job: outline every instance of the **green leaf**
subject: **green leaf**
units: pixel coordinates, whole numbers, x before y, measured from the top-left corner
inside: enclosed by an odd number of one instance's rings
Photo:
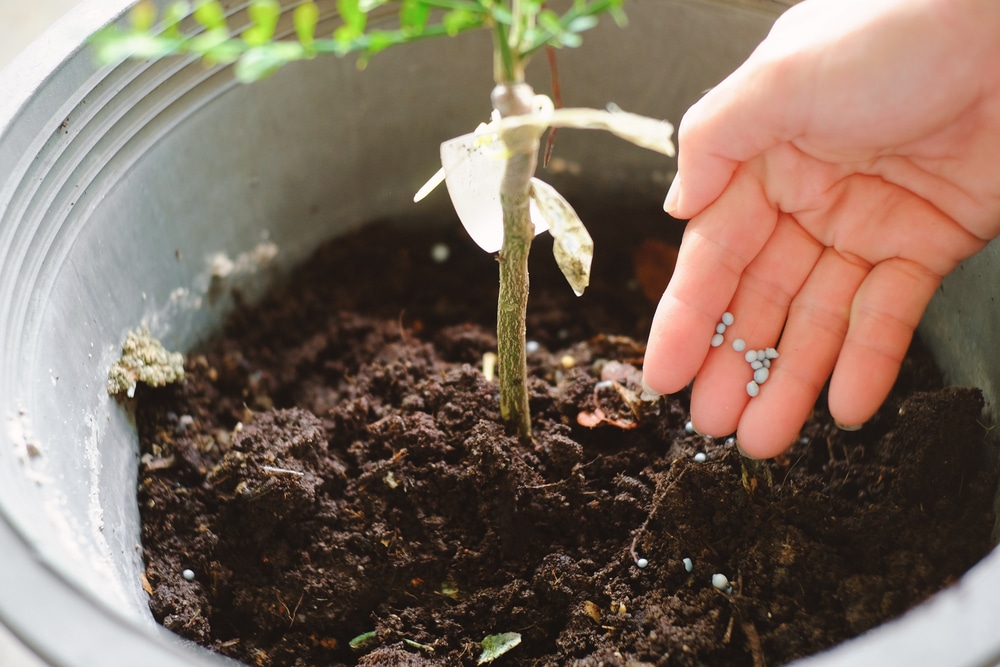
[[[310,0],[295,8],[293,15],[294,26],[300,43],[307,49],[311,49],[314,43],[315,37],[315,31],[318,23],[319,15],[319,9],[315,3]]]
[[[490,13],[494,21],[500,24],[510,26],[513,22],[513,15],[507,7],[499,3],[490,6]]]
[[[145,0],[136,4],[131,10],[129,14],[130,25],[135,30],[139,32],[148,32],[155,22],[157,11],[154,3],[148,0]]]
[[[349,647],[355,650],[359,650],[371,644],[377,637],[377,633],[374,630],[360,634],[349,641]]]
[[[173,38],[180,38],[179,23],[191,13],[192,9],[191,3],[186,0],[180,0],[170,4],[166,9],[163,16],[164,28],[164,35]]]
[[[564,29],[557,14],[551,10],[546,9],[540,12],[537,17],[538,24],[547,30],[555,34],[562,33]]]
[[[576,34],[569,32],[562,32],[551,40],[553,46],[559,47],[578,48],[582,43],[582,37]]]
[[[521,634],[514,632],[508,632],[484,637],[481,643],[482,647],[482,653],[477,661],[477,665],[488,664],[517,646],[521,643]]]
[[[226,23],[225,12],[218,0],[208,0],[199,4],[195,9],[193,15],[196,21],[208,30],[226,29]]]
[[[234,40],[225,40],[215,45],[203,54],[203,60],[207,65],[228,64],[236,62],[245,52],[245,48],[243,44]]]
[[[454,36],[465,30],[472,28],[481,26],[483,23],[483,17],[463,8],[459,8],[447,12],[442,17],[441,22],[449,36]]]
[[[403,642],[407,645],[418,649],[433,653],[435,649],[432,645],[423,644],[407,638],[403,638]]]
[[[397,31],[370,31],[367,36],[367,44],[365,51],[367,57],[374,55],[392,46],[403,43],[407,41],[405,34]]]
[[[429,5],[420,0],[403,0],[400,10],[399,18],[400,22],[400,28],[412,34],[420,34],[423,30],[428,20],[430,9]]]
[[[523,16],[532,17],[536,16],[541,11],[545,4],[543,0],[521,0],[521,11]]]
[[[216,64],[220,62],[226,62],[226,60],[218,57],[221,56],[223,51],[227,50],[227,43],[229,39],[228,31],[223,27],[210,29],[203,33],[192,38],[189,43],[190,52],[203,56],[207,60],[209,64]],[[236,58],[234,56],[229,62]]]
[[[566,30],[573,33],[579,33],[590,29],[598,25],[598,18],[593,15],[585,15],[573,19],[567,26]]]
[[[152,59],[174,54],[179,52],[179,42],[172,39],[159,37],[145,33],[125,32],[116,27],[111,27],[96,34],[93,38],[97,61],[103,64],[116,64],[128,58],[135,58]]]
[[[284,65],[304,58],[308,55],[302,45],[295,42],[277,42],[250,49],[241,55],[235,66],[235,74],[238,80],[243,83],[251,83],[268,77]]]
[[[253,0],[248,7],[248,13],[253,25],[245,30],[242,35],[245,42],[251,46],[258,46],[268,43],[273,39],[281,13],[281,6],[278,0]]]
[[[337,0],[337,8],[345,27],[349,28],[351,33],[355,36],[359,36],[364,33],[367,16],[361,9],[359,5],[359,0]]]
[[[628,23],[627,17],[622,8],[624,0],[611,0],[611,1],[608,11],[611,15],[613,19],[619,27],[625,27]]]

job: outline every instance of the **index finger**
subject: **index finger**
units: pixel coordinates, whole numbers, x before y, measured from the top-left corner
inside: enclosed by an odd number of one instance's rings
[[[767,200],[757,177],[747,166],[741,166],[716,202],[688,223],[682,242],[674,274],[656,309],[649,337],[644,364],[644,381],[649,388],[662,393],[674,393],[688,384],[705,360],[716,325],[731,301],[744,270],[771,236],[777,223],[778,212]]]

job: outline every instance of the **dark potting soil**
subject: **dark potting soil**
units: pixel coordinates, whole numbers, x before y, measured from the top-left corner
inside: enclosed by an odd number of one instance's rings
[[[622,213],[587,217],[597,245],[594,284],[581,299],[574,297],[554,266],[546,237],[533,248],[529,362],[535,434],[528,446],[506,435],[499,421],[497,384],[483,377],[483,355],[495,349],[496,260],[475,249],[457,226],[419,234],[378,224],[328,246],[257,308],[240,308],[220,338],[188,358],[186,381],[161,390],[140,390],[136,408],[142,448],[139,493],[146,570],[143,580],[155,618],[174,632],[251,665],[476,665],[486,636],[519,632],[521,643],[496,659],[497,665],[776,665],[825,649],[903,612],[955,580],[990,549],[992,473],[980,458],[982,397],[976,389],[944,388],[932,362],[915,346],[905,362],[895,391],[875,418],[858,432],[839,431],[825,410],[825,395],[789,453],[747,471],[731,442],[687,433],[687,393],[640,401],[639,370],[653,305],[644,293],[662,288],[662,266],[671,262],[670,223]],[[440,242],[451,250],[446,262],[432,261],[430,248]],[[726,574],[733,588],[728,593],[713,587],[713,573]]]

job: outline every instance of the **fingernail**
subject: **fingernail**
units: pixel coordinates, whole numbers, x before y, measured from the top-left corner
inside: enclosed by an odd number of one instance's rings
[[[697,428],[697,426],[692,422],[691,421],[692,430],[698,435],[704,437],[711,437],[706,434]]]
[[[644,376],[641,381],[642,390],[642,394],[641,398],[648,400],[659,398],[661,395],[661,393],[649,387],[646,383]]]
[[[676,217],[676,212],[678,208],[681,187],[679,178],[675,176],[668,190],[664,203],[664,210],[669,214]]]
[[[860,430],[864,424],[853,425],[849,425],[843,424],[835,420],[835,424],[838,429],[845,431],[851,432]]]
[[[734,443],[740,455],[745,458],[751,460],[760,460],[755,457],[749,454],[745,451],[743,449],[739,444],[738,440],[734,440]]]

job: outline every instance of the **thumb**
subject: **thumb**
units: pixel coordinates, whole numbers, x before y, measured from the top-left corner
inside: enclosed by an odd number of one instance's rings
[[[702,211],[718,198],[729,183],[738,165],[737,161],[689,152],[686,154],[681,146],[678,171],[672,182],[665,199],[663,207],[668,214],[677,219],[690,219]]]

